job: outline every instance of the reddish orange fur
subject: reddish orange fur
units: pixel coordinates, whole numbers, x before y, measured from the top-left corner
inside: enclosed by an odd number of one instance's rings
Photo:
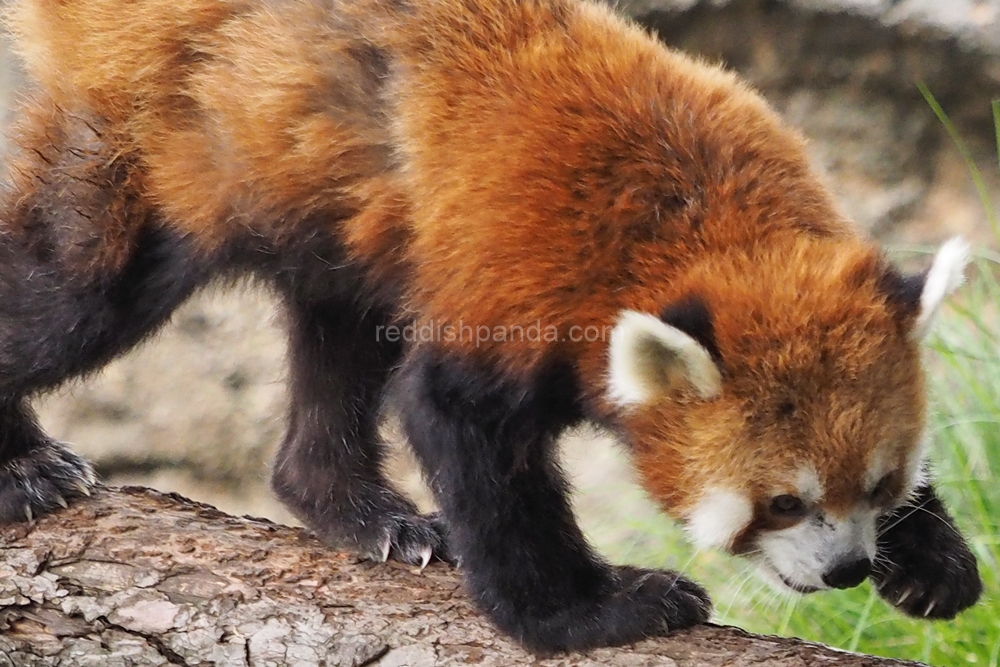
[[[67,194],[84,199],[99,197],[108,214],[74,227],[74,216],[82,215],[79,210],[66,212],[61,245],[55,250],[68,265],[76,267],[82,275],[92,276],[102,271],[120,270],[127,261],[142,223],[147,219],[149,202],[131,195],[142,188],[143,174],[123,159],[124,149],[108,151],[108,145],[100,140],[98,133],[110,132],[107,127],[93,128],[93,118],[77,115],[48,99],[41,101],[24,101],[13,129],[20,145],[29,148],[20,155],[11,157],[6,166],[14,191],[22,193],[9,212],[10,216],[2,222],[9,229],[23,225],[32,219],[26,212],[33,203],[36,190],[52,185],[43,182],[35,168],[38,163],[50,164],[58,171]],[[114,182],[119,190],[111,195],[102,192],[105,182],[92,182],[95,172]],[[74,146],[73,161],[65,160],[64,147]]]
[[[226,0],[133,3],[125,0],[20,0],[10,18],[29,69],[56,105],[95,109],[114,128],[122,152],[139,155],[144,169],[140,194],[162,210],[166,220],[210,250],[248,228],[275,241],[301,233],[308,217],[324,213],[374,284],[400,284],[399,316],[437,325],[556,327],[563,338],[574,325],[607,331],[623,308],[653,313],[686,294],[700,294],[711,306],[726,374],[722,399],[706,403],[681,395],[627,413],[606,401],[607,341],[445,341],[459,353],[490,359],[514,375],[528,374],[545,356],[569,359],[581,375],[592,413],[623,424],[647,486],[671,511],[683,512],[704,479],[730,476],[735,486],[769,496],[775,473],[805,458],[822,470],[835,506],[857,496],[866,452],[884,440],[898,443],[900,457],[913,448],[923,418],[923,387],[916,344],[877,286],[885,267],[876,248],[850,230],[809,165],[802,141],[760,99],[729,74],[674,52],[601,6],[564,0],[336,1],[329,7],[313,0],[266,5]],[[788,422],[772,417],[773,403],[792,387],[800,416]]]

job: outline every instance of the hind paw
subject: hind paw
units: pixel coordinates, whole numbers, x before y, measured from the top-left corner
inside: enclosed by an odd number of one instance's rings
[[[321,500],[312,502],[291,485],[279,479],[274,487],[279,496],[294,513],[325,542],[333,547],[349,549],[364,558],[383,563],[390,559],[424,567],[433,559],[452,562],[447,547],[447,528],[438,515],[421,516],[412,503],[382,484],[357,485],[352,489],[339,488],[337,495],[323,496],[316,494]]]
[[[391,558],[412,565],[419,565],[422,569],[434,558],[447,562],[451,562],[448,552],[444,524],[435,516],[426,517],[416,514],[387,517],[382,523],[381,529],[377,531],[367,545],[359,544],[363,555],[373,560],[384,562]]]
[[[68,501],[75,497],[90,495],[97,482],[97,478],[90,464],[61,444],[48,443],[29,452],[0,465],[0,522],[5,524],[30,521],[45,513],[61,507],[67,507]]]

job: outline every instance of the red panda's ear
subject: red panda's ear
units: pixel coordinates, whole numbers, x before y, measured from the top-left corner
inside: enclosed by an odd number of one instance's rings
[[[690,388],[703,399],[711,399],[718,395],[721,388],[721,374],[710,350],[691,335],[655,316],[634,311],[622,311],[613,332],[609,349],[609,375],[608,398],[622,408],[648,403],[679,388]]]
[[[882,283],[891,303],[906,320],[912,321],[911,337],[920,341],[929,333],[934,323],[935,317],[944,299],[948,296],[964,282],[964,270],[970,259],[970,245],[962,239],[957,237],[944,243],[937,253],[930,269],[923,273],[911,276],[901,276],[891,269],[885,274]]]
[[[692,337],[707,350],[716,362],[721,362],[721,355],[717,343],[711,313],[708,306],[704,300],[698,296],[689,295],[665,307],[659,318],[667,324],[678,329]]]

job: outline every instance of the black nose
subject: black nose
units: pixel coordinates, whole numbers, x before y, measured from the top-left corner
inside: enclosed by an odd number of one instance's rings
[[[858,585],[864,581],[870,573],[871,567],[871,562],[867,557],[862,559],[837,565],[834,569],[822,576],[822,581],[833,588],[842,589],[850,588]]]

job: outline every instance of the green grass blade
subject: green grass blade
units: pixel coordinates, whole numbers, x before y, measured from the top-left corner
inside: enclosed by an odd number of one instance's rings
[[[946,130],[966,164],[972,178],[978,194],[986,210],[988,220],[995,238],[1000,239],[1000,222],[997,218],[997,211],[994,207],[989,192],[982,174],[977,165],[971,151],[959,132],[927,86],[921,82],[917,86],[924,98]],[[994,114],[996,114],[996,106],[994,106]]]
[[[1000,167],[1000,99],[992,100],[992,109],[995,129],[995,133],[997,141],[998,161],[998,167]]]

